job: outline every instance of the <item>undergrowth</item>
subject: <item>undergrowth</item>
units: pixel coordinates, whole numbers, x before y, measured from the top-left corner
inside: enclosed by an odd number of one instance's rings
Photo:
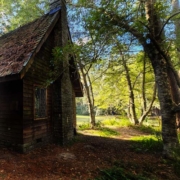
[[[102,122],[101,121],[97,122],[95,127],[92,129],[89,123],[84,123],[78,126],[80,127],[77,129],[81,131],[88,130],[88,132],[92,134],[97,135],[104,137],[107,137],[116,136],[120,134],[116,131],[107,127],[104,127],[104,124],[100,123]]]
[[[131,127],[142,132],[150,134],[159,135],[161,136],[160,130],[161,131],[160,127],[155,127],[142,125],[138,125],[134,126],[136,125],[131,125]]]
[[[101,121],[102,124],[108,126],[116,126],[123,127],[127,127],[131,125],[130,121],[126,118],[117,118],[113,117],[115,118],[106,119]]]
[[[149,152],[153,153],[152,152],[156,153],[157,152],[161,152],[163,149],[163,145],[162,140],[156,137],[156,136],[150,135],[152,136],[142,137],[138,136],[138,137],[131,138],[134,142],[131,147],[134,151],[139,152]]]
[[[139,167],[138,164],[130,163],[120,162],[122,163],[117,162],[115,163],[114,163],[113,167],[108,169],[102,170],[100,170],[100,176],[94,179],[97,180],[155,180],[155,178],[150,175],[152,173],[152,169],[146,169],[146,171],[141,172],[137,172],[139,171]],[[148,166],[149,168],[149,165]]]

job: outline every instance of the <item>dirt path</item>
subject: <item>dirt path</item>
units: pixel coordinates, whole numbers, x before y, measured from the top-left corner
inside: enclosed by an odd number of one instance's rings
[[[160,154],[140,153],[133,151],[132,146],[133,142],[129,140],[130,137],[135,136],[140,133],[138,131],[131,128],[119,128],[115,129],[121,134],[113,138],[106,138],[95,136],[91,136],[86,133],[84,134],[79,134],[74,142],[70,145],[65,147],[61,147],[56,145],[49,145],[42,148],[37,149],[27,154],[19,154],[7,149],[0,149],[0,179],[21,180],[85,180],[92,179],[100,175],[100,170],[112,167],[116,163],[123,165],[124,168],[135,174],[146,174],[147,177],[156,177],[157,180],[165,179],[170,180],[176,180],[180,179],[174,174],[172,167],[165,164]],[[146,134],[141,133],[142,135]]]

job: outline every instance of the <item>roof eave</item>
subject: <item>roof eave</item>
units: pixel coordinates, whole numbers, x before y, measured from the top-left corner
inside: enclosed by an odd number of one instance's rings
[[[20,74],[12,74],[14,75],[9,75],[2,77],[0,77],[0,83],[10,81],[19,80],[20,78]]]

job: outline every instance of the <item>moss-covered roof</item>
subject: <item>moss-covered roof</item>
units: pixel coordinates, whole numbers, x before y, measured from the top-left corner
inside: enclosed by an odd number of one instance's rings
[[[37,53],[45,40],[52,29],[52,26],[54,26],[56,19],[57,21],[58,12],[56,12],[52,14],[47,14],[34,21],[23,26],[0,37],[0,78],[9,76],[14,75],[20,74],[23,69],[28,63],[32,56]]]

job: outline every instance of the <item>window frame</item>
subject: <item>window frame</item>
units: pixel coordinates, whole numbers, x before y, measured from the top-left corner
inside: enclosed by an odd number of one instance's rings
[[[48,116],[47,118],[47,88],[39,85],[34,84],[33,91],[33,108],[34,116],[34,120],[47,120]],[[45,115],[42,117],[37,117],[36,114],[36,107],[35,103],[36,101],[35,96],[36,92],[35,94],[36,88],[40,89],[40,90],[44,89],[45,91],[45,104],[44,102],[45,106]]]

